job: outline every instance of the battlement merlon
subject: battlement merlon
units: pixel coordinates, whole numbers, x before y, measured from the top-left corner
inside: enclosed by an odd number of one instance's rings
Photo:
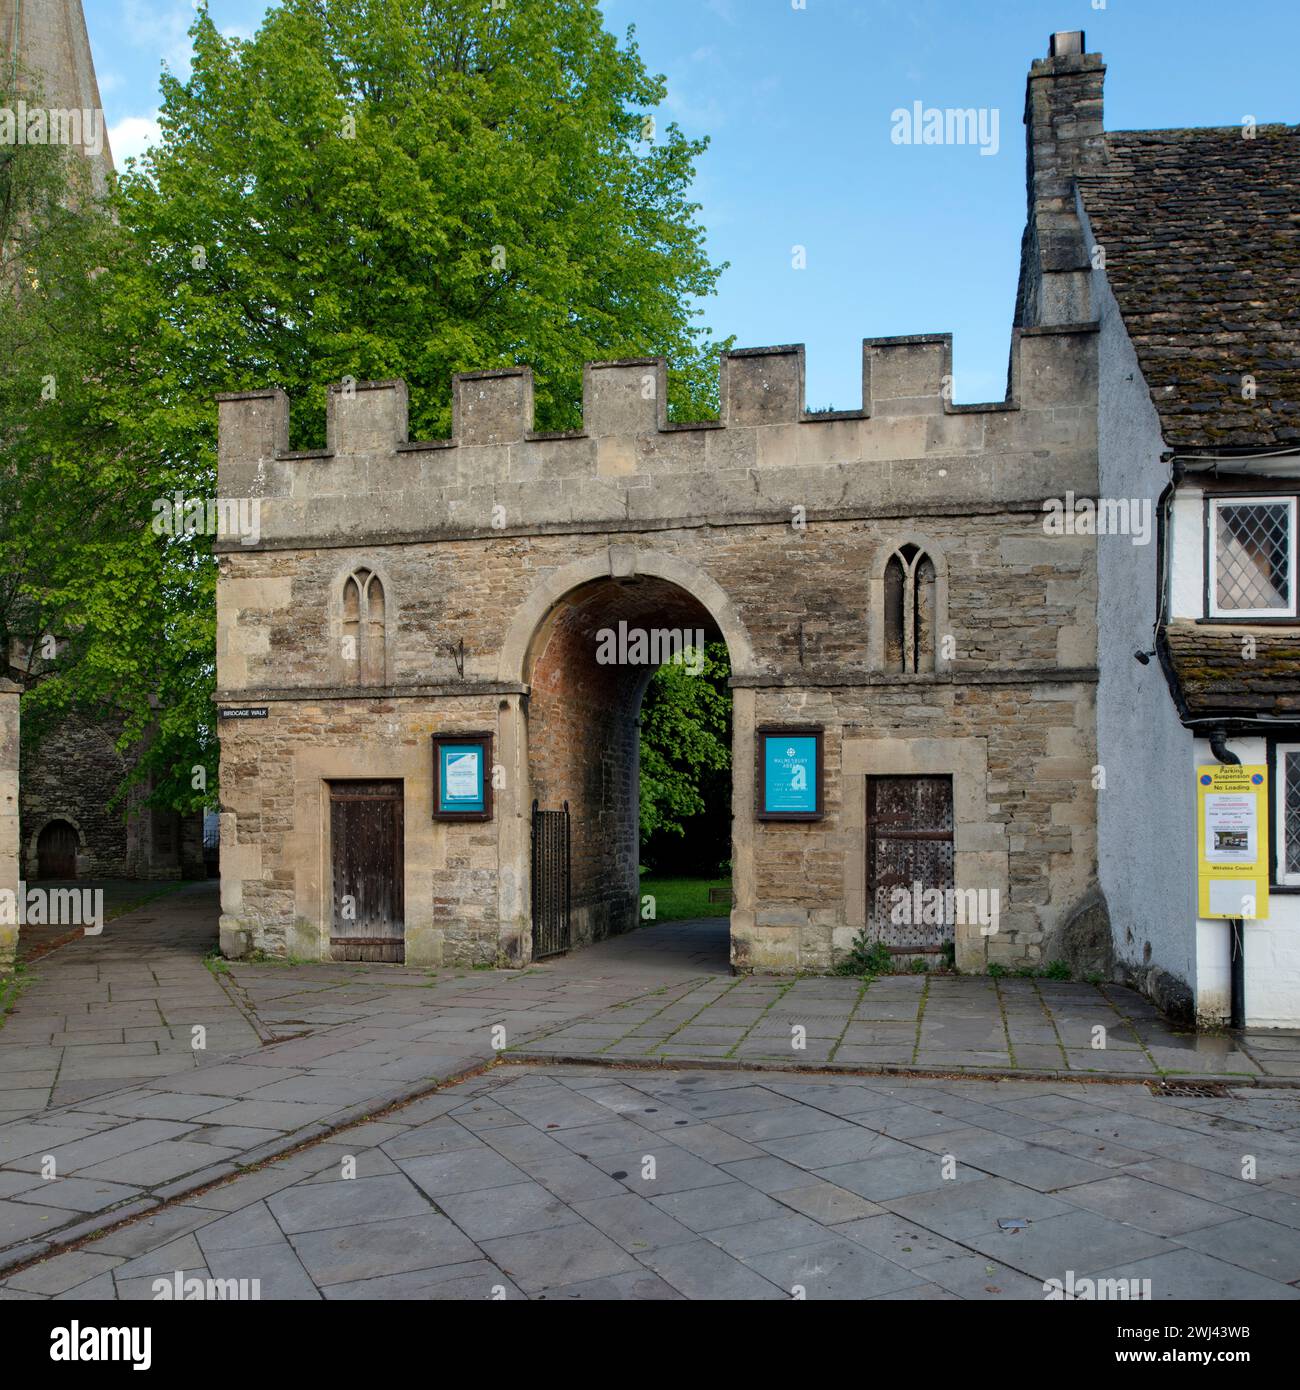
[[[809,413],[805,397],[805,354],[802,344],[741,350],[721,354],[719,420],[671,424],[667,418],[667,364],[661,357],[590,363],[583,370],[583,427],[560,435],[534,431],[533,376],[528,366],[457,374],[453,378],[452,434],[448,440],[408,442],[408,392],[403,380],[347,383],[330,387],[327,399],[326,444],[322,450],[288,451],[289,401],[281,389],[220,395],[219,490],[225,496],[288,496],[293,489],[285,467],[325,459],[433,450],[567,442],[685,432],[801,425],[816,429],[844,421],[886,422],[908,417],[937,417],[1088,405],[1095,400],[1094,324],[1064,324],[1013,330],[1009,392],[1004,401],[981,404],[952,403],[952,338],[948,334],[865,339],[862,347],[862,408]]]

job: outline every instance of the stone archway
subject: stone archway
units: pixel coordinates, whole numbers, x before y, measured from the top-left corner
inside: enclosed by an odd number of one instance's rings
[[[502,682],[526,682],[536,641],[549,613],[571,592],[592,581],[607,578],[626,581],[649,577],[665,580],[692,596],[707,612],[728,646],[735,677],[755,675],[759,670],[750,637],[733,604],[721,586],[703,570],[662,552],[629,545],[614,545],[601,552],[557,569],[538,585],[518,609],[501,646],[497,676]]]
[[[503,649],[501,671],[529,689],[524,716],[525,809],[530,813],[533,800],[545,811],[569,804],[571,847],[571,943],[578,947],[641,925],[639,875],[639,719],[643,695],[662,656],[683,645],[722,640],[728,647],[734,675],[753,671],[753,658],[748,636],[723,591],[709,577],[669,556],[615,546],[603,555],[565,567],[540,586],[516,616]],[[749,756],[750,741],[738,731],[733,735],[733,760]],[[746,822],[733,819],[733,867],[736,859],[735,830]]]
[[[71,814],[57,813],[45,817],[38,828],[30,835],[27,850],[28,875],[35,880],[78,878],[77,859],[84,853],[86,846],[85,836],[78,821]]]

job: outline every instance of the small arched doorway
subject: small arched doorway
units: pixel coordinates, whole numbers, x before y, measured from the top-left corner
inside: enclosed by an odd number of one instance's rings
[[[37,840],[37,875],[39,879],[75,879],[78,835],[74,826],[65,820],[53,820],[42,829]]]

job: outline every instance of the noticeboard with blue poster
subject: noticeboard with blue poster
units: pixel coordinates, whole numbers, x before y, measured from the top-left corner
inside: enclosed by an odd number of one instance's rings
[[[492,813],[491,734],[433,735],[434,779],[434,818],[444,820],[490,820]]]
[[[823,817],[823,729],[819,726],[758,728],[758,820],[815,820]]]

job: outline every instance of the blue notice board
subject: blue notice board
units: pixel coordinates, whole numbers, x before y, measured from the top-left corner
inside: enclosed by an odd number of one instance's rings
[[[759,817],[773,819],[814,819],[822,816],[822,731],[818,729],[760,729],[760,794]]]
[[[435,816],[450,818],[459,817],[485,819],[491,815],[491,794],[488,770],[490,742],[486,736],[434,737],[435,767]]]

